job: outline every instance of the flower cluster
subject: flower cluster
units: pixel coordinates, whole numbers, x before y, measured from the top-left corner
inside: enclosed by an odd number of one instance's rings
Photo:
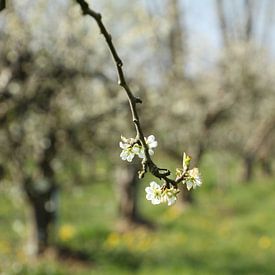
[[[146,199],[149,200],[155,205],[162,203],[166,203],[167,201],[168,206],[169,206],[175,203],[177,199],[177,195],[179,192],[179,190],[173,187],[169,188],[162,187],[156,183],[157,182],[152,181],[149,186],[145,188],[146,193]]]
[[[122,150],[120,156],[122,160],[126,160],[129,162],[131,162],[135,156],[136,155],[140,158],[144,159],[145,158],[145,154],[143,146],[137,142],[132,138],[128,139],[122,136],[121,135],[121,140],[122,140],[119,144],[119,145]],[[155,139],[154,135],[151,135],[147,138],[145,138],[145,141],[148,147],[150,156],[151,155],[155,154],[154,153],[153,149],[157,147],[158,143]]]
[[[202,182],[200,174],[198,168],[189,169],[191,158],[190,156],[186,155],[186,153],[184,153],[183,156],[183,169],[177,168],[176,171],[177,178],[180,178],[183,184],[186,184],[187,189],[189,190],[193,187],[194,190],[197,187],[201,186]]]
[[[202,182],[200,174],[198,168],[189,169],[191,160],[191,157],[184,153],[183,156],[182,168],[176,168],[176,177],[175,181],[171,185],[171,181],[165,183],[161,186],[152,180],[149,186],[145,188],[146,194],[146,199],[150,201],[153,205],[157,205],[163,203],[167,203],[169,206],[175,203],[177,199],[177,194],[179,193],[178,184],[186,184],[186,188],[189,190],[194,189],[197,187],[201,186]],[[120,157],[124,160],[131,162],[136,155],[141,159],[145,159],[145,151],[140,141],[132,138],[127,139],[121,135],[121,141],[119,145],[122,150]],[[148,147],[148,151],[150,156],[154,155],[154,150],[158,144],[155,139],[154,135],[150,135],[145,141]]]
[[[193,190],[194,189],[197,187],[201,186],[202,182],[200,174],[198,168],[194,168],[190,170],[187,173],[186,186],[189,191],[193,186]]]

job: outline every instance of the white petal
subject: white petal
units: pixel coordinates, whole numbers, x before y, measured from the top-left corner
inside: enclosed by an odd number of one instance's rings
[[[139,153],[141,149],[138,145],[136,145],[132,147],[132,152],[136,154],[140,154]]]
[[[187,181],[186,184],[187,189],[190,190],[191,189],[193,185],[192,181]]]
[[[169,198],[168,201],[168,206],[170,206],[176,202],[176,197],[172,196],[174,197]]]
[[[146,187],[145,189],[146,193],[151,194],[153,194],[153,191],[151,187]]]
[[[120,155],[120,157],[123,159],[121,160],[126,160],[128,156],[128,152],[123,150]]]
[[[147,201],[148,200],[152,200],[154,198],[153,194],[149,194],[149,192],[146,196]]]
[[[160,187],[156,182],[152,181],[150,184],[151,188],[156,189],[160,188]]]
[[[150,156],[154,155],[154,151],[151,149],[149,149],[149,155],[152,155]]]
[[[197,186],[201,186],[202,182],[200,177],[197,177],[196,180],[196,184]]]
[[[156,141],[154,141],[150,143],[147,145],[151,148],[154,148],[158,146],[158,142]]]
[[[155,141],[155,139],[154,135],[150,135],[146,140],[147,145],[148,144]]]
[[[145,154],[143,149],[141,149],[138,155],[140,159],[141,158],[145,158]]]
[[[157,205],[158,203],[159,205],[161,201],[159,199],[155,198],[152,199],[152,204]]]
[[[119,142],[119,144],[120,148],[124,149],[128,148],[129,145],[125,143],[121,142]]]
[[[127,161],[130,162],[133,160],[134,156],[134,154],[132,153],[130,153],[127,158]]]

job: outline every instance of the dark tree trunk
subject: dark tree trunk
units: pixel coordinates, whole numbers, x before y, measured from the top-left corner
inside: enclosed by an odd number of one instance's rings
[[[121,168],[117,171],[117,182],[119,194],[119,213],[122,219],[129,221],[135,221],[137,218],[137,179],[138,181],[137,169],[136,165],[131,164]]]
[[[150,223],[141,217],[138,208],[137,199],[138,201],[138,172],[139,168],[137,164],[130,163],[122,167],[117,169],[116,175],[118,194],[119,211],[119,215],[121,220],[126,226],[138,224],[141,224],[150,226]]]
[[[251,181],[253,177],[254,164],[254,160],[253,157],[249,156],[246,156],[244,159],[244,171],[243,178],[244,182],[248,182],[247,183]]]
[[[273,173],[272,168],[271,161],[267,159],[262,159],[260,160],[261,164],[262,170],[264,174],[264,175],[268,176],[272,176]]]
[[[58,204],[58,190],[57,186],[53,183],[47,182],[47,185],[45,189],[39,189],[39,183],[34,182],[30,179],[26,179],[24,186],[24,190],[27,196],[31,209],[31,218],[33,226],[32,226],[34,231],[31,240],[32,251],[36,254],[40,254],[44,252],[47,248],[53,244],[52,241],[54,240],[55,234],[54,230],[56,225]]]
[[[33,241],[34,251],[38,254],[43,253],[52,243],[55,238],[54,230],[57,218],[57,206],[58,188],[54,178],[54,170],[52,169],[51,162],[56,154],[56,140],[55,131],[51,130],[48,135],[50,146],[45,149],[40,161],[38,163],[39,176],[36,178],[27,178],[24,182],[24,189],[30,204],[32,212],[31,213],[34,225],[34,235]]]

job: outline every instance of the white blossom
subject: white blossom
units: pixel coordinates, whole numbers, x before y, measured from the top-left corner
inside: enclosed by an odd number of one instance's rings
[[[151,156],[154,154],[154,150],[153,149],[157,147],[158,143],[155,139],[155,136],[154,135],[150,135],[147,139],[145,136],[145,141],[148,147],[148,151]],[[141,158],[145,158],[145,155],[144,148],[141,148],[141,149],[138,155]]]
[[[154,153],[153,149],[157,147],[158,143],[155,139],[155,136],[154,135],[150,135],[147,139],[146,137],[145,140],[148,146],[149,150],[149,154],[151,155],[155,154]]]
[[[188,171],[188,178],[186,180],[186,186],[189,191],[193,186],[193,190],[194,189],[198,186],[198,187],[201,186],[202,182],[200,174],[198,168],[194,168]]]
[[[145,190],[147,194],[146,195],[146,199],[152,202],[152,204],[156,205],[161,203],[162,201],[162,191],[160,185],[159,185],[155,182],[153,180],[150,184],[150,186],[146,187]]]
[[[173,187],[171,188],[167,188],[165,189],[163,188],[155,182],[154,181],[150,183],[150,186],[145,188],[146,194],[146,199],[152,202],[152,204],[156,205],[162,203],[166,203],[167,201],[168,206],[170,206],[175,203],[177,199],[177,195],[179,191],[179,190]]]
[[[119,143],[119,145],[122,150],[120,157],[123,159],[121,160],[126,160],[130,163],[133,159],[135,155],[137,155],[141,158],[145,158],[145,154],[143,146],[137,143],[132,144],[134,139],[128,139],[122,136],[122,138],[121,136],[122,142]],[[151,135],[147,138],[145,138],[145,141],[148,147],[149,154],[151,155],[155,154],[154,153],[153,149],[157,147],[158,144],[156,140],[155,139],[154,135]]]
[[[175,203],[177,199],[177,195],[179,192],[179,190],[175,188],[171,187],[173,188],[171,188],[164,190],[163,196],[162,198],[162,202],[167,202],[168,204],[168,206],[170,206]]]
[[[122,160],[128,160],[126,161],[131,162],[133,159],[136,153],[136,149],[135,146],[131,146],[131,145],[126,143],[120,142],[119,145],[122,150],[121,155],[120,153],[120,158],[121,156]]]

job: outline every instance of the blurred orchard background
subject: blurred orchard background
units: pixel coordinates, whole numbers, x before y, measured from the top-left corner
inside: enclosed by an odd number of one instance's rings
[[[141,163],[127,164],[120,159],[120,134],[130,137],[135,135],[125,92],[117,85],[116,71],[104,40],[92,18],[83,17],[76,1],[10,0],[0,16],[0,274],[275,274],[275,203],[274,148],[275,138],[275,64],[274,0],[219,0],[193,1],[189,0],[91,1],[92,8],[100,12],[123,61],[126,76],[135,94],[143,99],[143,104],[138,106],[145,135],[155,134],[159,145],[153,158],[159,165],[173,169],[181,164],[182,152],[186,151],[193,157],[192,164],[200,168],[204,184],[195,192],[182,191],[176,204],[171,207],[165,205],[155,206],[146,201],[144,189],[153,178],[148,175],[141,181],[136,178]]]

